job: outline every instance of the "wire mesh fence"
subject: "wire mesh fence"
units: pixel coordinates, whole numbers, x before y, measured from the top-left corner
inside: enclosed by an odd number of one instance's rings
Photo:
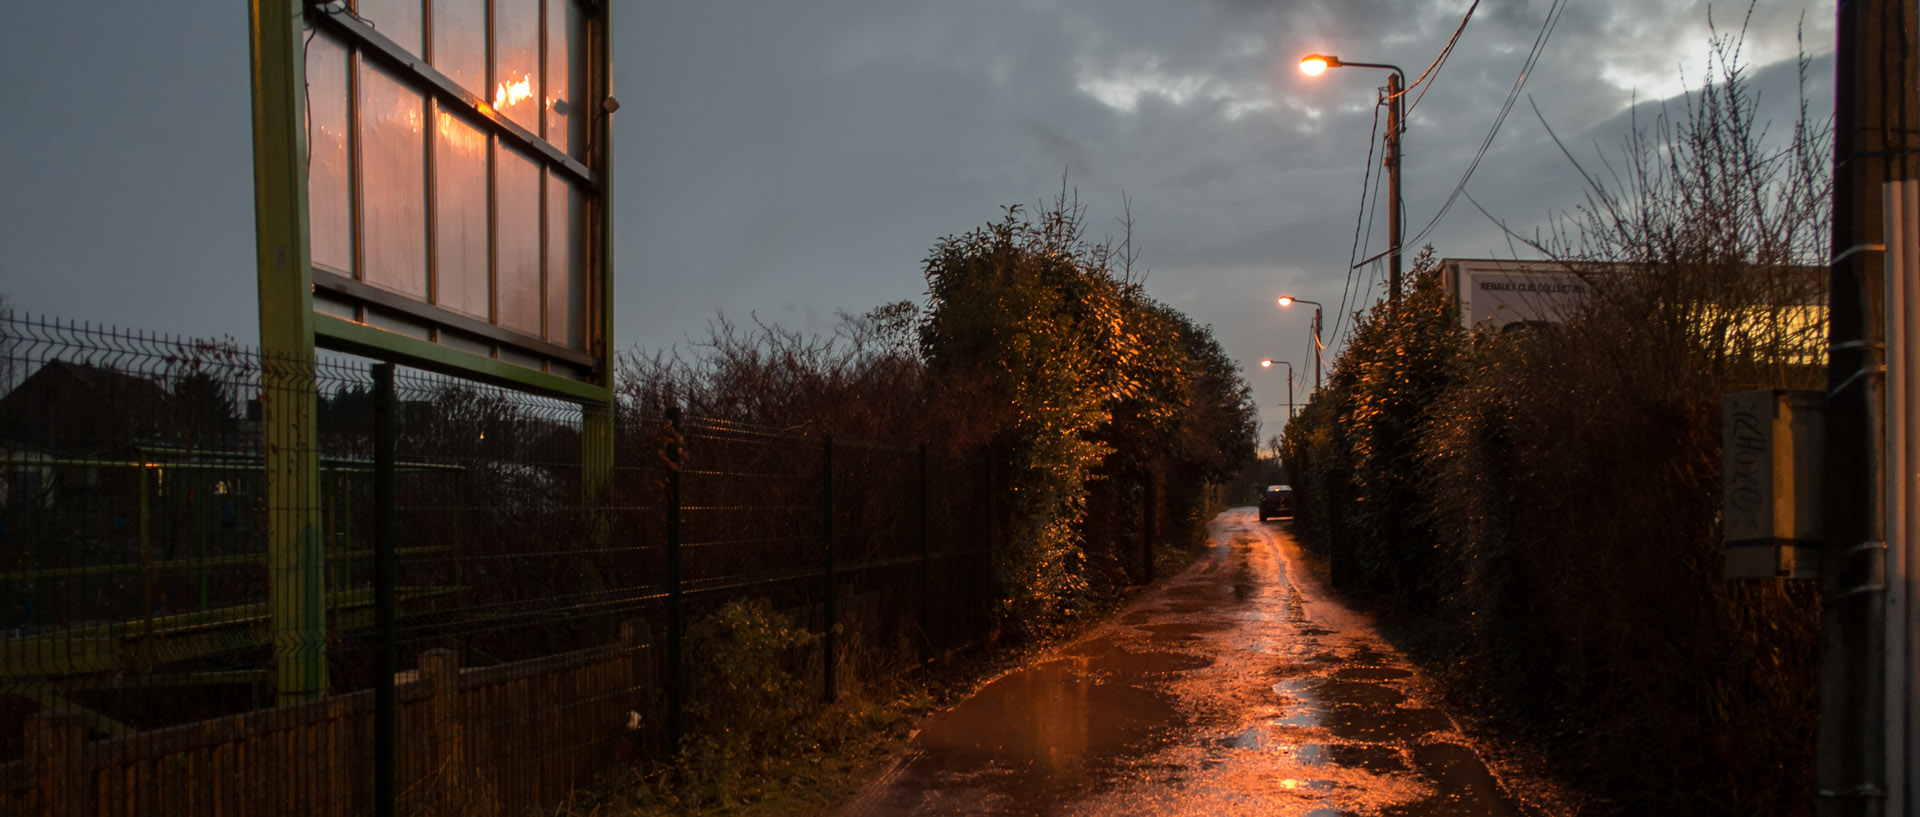
[[[375,813],[389,799],[404,813],[512,814],[553,802],[618,764],[674,743],[690,699],[684,663],[704,646],[702,622],[728,600],[763,599],[821,638],[790,663],[822,699],[850,672],[891,672],[981,637],[988,623],[994,487],[984,464],[927,451],[705,419],[616,414],[614,464],[587,455],[582,406],[402,369],[387,399],[367,360],[325,356],[313,366],[285,366],[237,344],[171,338],[0,315],[0,780],[0,812],[27,814]]]

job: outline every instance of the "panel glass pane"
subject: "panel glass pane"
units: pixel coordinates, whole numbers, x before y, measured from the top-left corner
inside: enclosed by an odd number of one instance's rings
[[[442,108],[435,114],[434,156],[435,212],[434,221],[436,304],[484,320],[489,318],[490,297],[488,251],[487,136]]]
[[[575,96],[585,97],[587,90],[585,75],[585,19],[579,5],[571,0],[547,0],[547,51],[545,103],[547,129],[544,136],[552,144],[578,159],[584,159],[586,138],[590,121],[584,102]]]
[[[540,26],[539,3],[535,0],[503,0],[496,4],[494,17],[495,49],[493,107],[505,114],[513,121],[532,132],[538,133],[541,84],[539,73],[539,48]]]
[[[537,337],[541,335],[540,169],[531,160],[495,141],[497,274],[499,325]]]
[[[478,98],[485,98],[487,90],[486,71],[486,0],[432,0],[432,65]]]
[[[377,32],[416,55],[423,55],[422,0],[355,0],[356,13],[374,27]]]
[[[587,286],[586,267],[586,200],[579,190],[558,176],[549,174],[546,181],[548,200],[548,240],[546,294],[547,308],[547,339],[553,343],[585,351],[585,311]]]
[[[347,83],[347,52],[343,46],[327,36],[316,35],[307,49],[309,163],[308,178],[311,262],[351,276],[353,265]]]
[[[360,61],[360,167],[365,259],[364,281],[421,299],[426,297],[426,256],[424,190],[425,114],[422,96],[405,88],[372,61]]]

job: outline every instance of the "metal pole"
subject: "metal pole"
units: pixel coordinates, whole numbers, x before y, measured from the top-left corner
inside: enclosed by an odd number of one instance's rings
[[[1390,253],[1389,260],[1389,305],[1397,305],[1401,293],[1402,249],[1401,138],[1403,110],[1402,78],[1397,69],[1390,74],[1387,89],[1389,108],[1386,158],[1389,174],[1389,193],[1390,203],[1389,226]]]
[[[1817,813],[1827,817],[1911,812],[1901,769],[1888,767],[1903,749],[1904,690],[1888,689],[1888,581],[1903,579],[1888,573],[1884,448],[1886,437],[1884,183],[1915,177],[1914,18],[1907,0],[1840,0],[1838,6],[1830,295],[1827,415],[1828,471],[1824,507],[1826,556],[1821,569],[1823,599]]]
[[[682,575],[682,493],[681,472],[684,464],[685,450],[680,411],[677,406],[666,409],[670,466],[667,474],[666,533],[667,632],[666,637],[666,689],[669,750],[677,750],[683,737],[684,713],[683,647],[686,632]]]
[[[835,600],[836,571],[834,547],[833,437],[826,434],[823,438],[822,461],[822,522],[821,531],[825,560],[825,589],[824,608],[825,626],[824,643],[824,695],[827,702],[832,703],[837,697],[835,672],[836,654],[835,624],[837,619]]]
[[[1321,338],[1322,324],[1322,308],[1316,305],[1313,329],[1313,345],[1315,384],[1315,392],[1319,391],[1322,386],[1322,342]]]
[[[256,249],[261,357],[261,392],[269,606],[278,703],[288,704],[317,699],[328,690],[323,555],[319,529],[318,455],[315,440],[316,395],[311,274],[307,226],[305,96],[301,4],[287,0],[253,0],[250,5]]]
[[[394,364],[385,362],[372,365],[374,409],[374,484],[375,620],[379,641],[375,657],[375,814],[390,817],[397,811],[396,770],[397,766],[395,673],[397,669],[397,632],[396,599],[397,585],[395,447],[396,442]]]
[[[1293,372],[1289,364],[1287,373],[1289,400],[1288,406],[1289,410],[1288,419],[1289,423],[1295,416],[1294,395]]]

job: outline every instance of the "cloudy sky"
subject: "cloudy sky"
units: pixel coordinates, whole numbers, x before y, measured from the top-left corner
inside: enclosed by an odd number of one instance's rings
[[[1284,417],[1285,375],[1258,369],[1260,357],[1291,358],[1306,376],[1310,312],[1281,312],[1273,299],[1287,293],[1326,303],[1330,330],[1339,304],[1368,302],[1366,270],[1347,288],[1380,71],[1351,68],[1305,78],[1294,65],[1308,51],[1399,65],[1417,77],[1445,45],[1471,0],[971,0],[967,2],[615,2],[617,345],[659,347],[702,334],[717,311],[807,330],[830,331],[835,313],[925,297],[919,263],[938,239],[995,220],[1003,206],[1049,199],[1065,179],[1087,205],[1092,238],[1119,234],[1123,200],[1129,202],[1149,292],[1213,328],[1231,355],[1248,363],[1269,434]],[[178,334],[255,338],[247,18],[244,3],[32,3],[9,11],[0,46],[0,290],[16,309]],[[1541,116],[1584,161],[1618,153],[1636,101],[1640,117],[1706,77],[1709,4],[1690,0],[1567,0],[1521,95],[1466,189],[1511,228],[1525,233],[1581,202],[1580,177],[1548,139]],[[1485,0],[1409,115],[1404,172],[1409,241],[1439,213],[1488,131],[1547,22],[1554,0]],[[1830,110],[1833,0],[1759,0],[1743,51],[1766,112],[1784,131],[1797,104],[1793,60],[1802,47],[1814,61],[1807,89],[1814,111]],[[1495,224],[1461,198],[1420,241],[1451,257],[1514,257]],[[1747,5],[1720,2],[1710,12],[1723,31],[1738,30]],[[1385,249],[1384,209],[1360,257]]]

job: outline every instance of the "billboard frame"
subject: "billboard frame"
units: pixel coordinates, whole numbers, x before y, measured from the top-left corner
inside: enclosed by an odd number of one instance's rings
[[[543,12],[547,3],[572,3],[582,11],[585,76],[587,161],[579,161],[516,124],[362,22],[311,0],[249,0],[249,24],[258,294],[262,367],[261,389],[269,623],[273,633],[276,700],[283,705],[322,698],[328,691],[325,552],[321,534],[317,433],[316,348],[326,348],[574,401],[580,404],[583,486],[590,498],[604,490],[613,465],[612,182],[612,75],[610,3],[599,0],[539,0]],[[487,123],[488,133],[541,156],[539,167],[563,171],[592,192],[585,205],[585,303],[581,316],[585,355],[533,347],[532,352],[588,365],[585,381],[503,359],[500,346],[484,355],[315,310],[315,288],[365,295],[313,266],[309,214],[306,47],[310,30],[323,27],[352,42],[351,47],[411,72],[433,98],[460,102]],[[429,338],[438,336],[440,324],[524,349],[526,340],[463,324],[452,312],[431,317]],[[540,209],[544,234],[547,205]]]

